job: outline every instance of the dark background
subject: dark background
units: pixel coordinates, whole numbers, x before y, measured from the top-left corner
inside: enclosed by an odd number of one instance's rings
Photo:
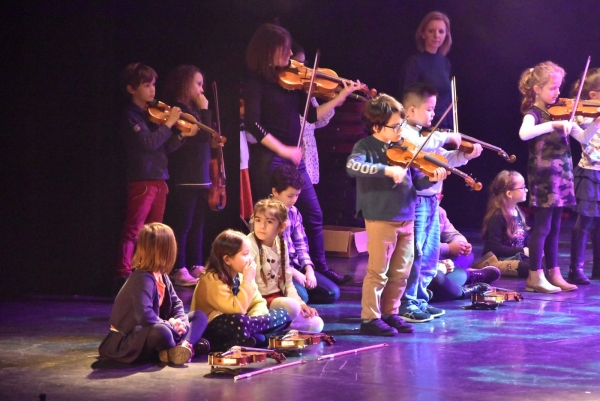
[[[110,278],[115,267],[125,199],[123,153],[116,128],[124,103],[118,84],[118,73],[129,62],[142,61],[158,71],[158,100],[165,77],[172,68],[183,63],[198,65],[205,73],[209,102],[213,105],[210,82],[218,81],[222,132],[230,141],[225,148],[228,177],[228,201],[226,210],[209,215],[207,244],[225,227],[239,228],[238,121],[238,98],[244,71],[244,49],[257,26],[277,18],[305,48],[309,61],[318,47],[322,51],[321,66],[333,69],[342,77],[361,80],[379,91],[396,94],[404,60],[415,51],[414,33],[421,19],[428,11],[439,10],[450,16],[454,43],[449,55],[457,82],[459,119],[461,132],[490,142],[517,156],[517,163],[509,165],[489,150],[464,168],[487,186],[498,171],[509,167],[525,173],[526,147],[518,137],[520,96],[516,87],[521,72],[541,61],[552,60],[568,71],[563,93],[582,72],[587,55],[592,55],[592,66],[599,66],[598,4],[596,0],[569,1],[547,0],[462,1],[299,1],[295,0],[183,1],[161,1],[128,2],[98,1],[16,2],[3,6],[1,29],[2,48],[3,164],[2,175],[3,259],[0,263],[6,295],[21,293],[99,295],[109,293]],[[444,205],[456,227],[479,227],[487,198],[487,191],[469,192],[458,177],[450,177],[446,183]],[[345,172],[333,158],[322,159],[322,171],[346,181]],[[355,200],[350,197],[341,201],[334,188],[329,192],[324,181],[318,191],[352,207]],[[573,144],[574,158],[577,162],[580,145]]]

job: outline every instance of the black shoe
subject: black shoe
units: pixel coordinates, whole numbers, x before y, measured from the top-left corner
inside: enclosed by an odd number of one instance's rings
[[[343,276],[332,270],[329,269],[324,271],[320,272],[322,275],[326,277],[333,282],[338,285],[341,285],[349,282],[353,280],[353,276],[349,275],[345,275]]]
[[[209,353],[210,351],[210,345],[209,341],[203,338],[199,338],[201,339],[194,345],[194,355],[205,355]]]
[[[467,280],[465,283],[465,285],[477,283],[491,283],[497,280],[501,277],[501,272],[497,267],[491,266],[487,266],[480,269],[466,269],[468,276]]]
[[[569,271],[567,280],[569,283],[583,285],[589,285],[590,283],[589,279],[586,277],[584,273],[582,268],[577,268],[573,269],[570,269]]]
[[[366,323],[362,322],[360,327],[360,331],[362,334],[380,336],[393,336],[398,333],[397,329],[391,326],[386,323],[381,319],[374,319]]]
[[[470,299],[472,293],[482,293],[488,290],[489,290],[490,286],[488,284],[484,283],[476,283],[474,284],[466,285],[462,287],[463,291],[463,298],[466,299]]]
[[[252,347],[256,346],[256,340],[255,338],[251,336],[245,340],[240,344],[239,345],[243,347]]]
[[[400,333],[410,333],[414,332],[413,326],[407,323],[401,318],[397,315],[391,315],[386,318],[382,318],[383,321],[391,327],[396,329]]]

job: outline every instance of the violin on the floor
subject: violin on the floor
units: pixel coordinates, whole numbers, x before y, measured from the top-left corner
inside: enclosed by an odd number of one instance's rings
[[[318,344],[322,341],[331,346],[335,341],[334,337],[323,333],[319,333],[315,334],[311,333],[302,333],[296,330],[291,330],[286,334],[269,338],[269,349],[284,350],[289,349],[296,350],[304,348],[309,345],[313,345]]]
[[[471,300],[472,304],[468,307],[464,307],[464,309],[497,309],[499,305],[500,305],[506,301],[519,301],[523,300],[523,296],[517,292],[502,288],[492,287],[487,290],[482,292],[473,292],[471,295]]]
[[[258,363],[266,361],[269,358],[274,359],[277,363],[281,363],[287,359],[285,355],[274,350],[248,347],[235,346],[224,352],[212,352],[208,354],[208,363],[211,367],[211,373],[231,373],[231,368],[236,369],[254,363]]]

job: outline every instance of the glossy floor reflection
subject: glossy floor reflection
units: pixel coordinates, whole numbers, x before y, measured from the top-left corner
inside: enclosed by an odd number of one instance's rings
[[[415,325],[415,334],[389,338],[364,337],[358,334],[360,303],[360,284],[343,287],[342,300],[336,304],[316,306],[326,323],[325,331],[335,336],[337,341],[332,347],[322,344],[307,348],[302,356],[308,363],[287,368],[236,382],[229,376],[211,374],[205,355],[184,367],[178,368],[156,364],[130,366],[97,362],[97,347],[106,332],[111,303],[108,299],[30,299],[0,303],[0,400],[36,400],[44,393],[47,400],[161,399],[176,400],[198,399],[287,400],[471,400],[600,400],[600,280],[575,292],[550,295],[523,293],[525,299],[519,303],[511,302],[493,311],[463,310],[468,301],[458,301],[435,304],[447,310],[447,314],[431,322]],[[359,281],[366,262],[365,256],[353,259],[330,259],[331,266],[344,273],[356,273]],[[317,362],[318,356],[387,342],[387,347]],[[524,282],[520,280],[501,280],[498,286],[524,291]],[[246,367],[246,373],[276,364],[270,361]],[[191,289],[178,288],[183,300],[189,305]],[[561,250],[567,249],[568,233],[566,229],[561,238]],[[561,264],[566,275],[568,253],[561,252]]]

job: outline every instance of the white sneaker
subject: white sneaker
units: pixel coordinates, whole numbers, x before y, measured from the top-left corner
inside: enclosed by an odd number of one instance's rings
[[[203,271],[204,270],[204,266],[200,265],[193,265],[188,271],[191,277],[198,279]]]
[[[196,285],[198,281],[197,278],[192,277],[188,271],[184,266],[170,275],[171,280],[174,285],[183,286],[192,286]]]

